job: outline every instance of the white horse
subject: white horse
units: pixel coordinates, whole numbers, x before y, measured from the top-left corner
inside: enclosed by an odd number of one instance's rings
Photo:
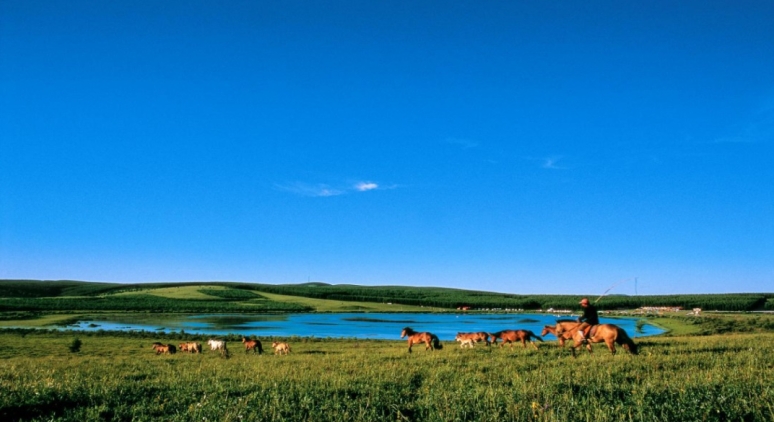
[[[218,350],[223,351],[227,351],[226,341],[210,339],[206,342],[210,347],[212,351]]]

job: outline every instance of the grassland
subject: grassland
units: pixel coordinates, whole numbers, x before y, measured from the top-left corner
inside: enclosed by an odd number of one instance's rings
[[[574,359],[550,341],[537,350],[477,348],[463,350],[449,342],[439,351],[406,353],[405,342],[291,338],[291,356],[245,355],[237,338],[230,338],[231,357],[225,358],[213,352],[156,356],[149,347],[153,341],[176,344],[184,340],[206,340],[194,334],[83,332],[79,333],[24,329],[0,329],[0,421],[162,420],[167,421],[384,421],[499,421],[522,420],[547,421],[728,421],[774,421],[774,315],[706,313],[698,318],[682,314],[667,314],[648,320],[669,330],[669,335],[639,340],[641,355],[611,355],[601,346]],[[273,291],[231,283],[191,283],[176,285],[120,285],[62,281],[58,282],[0,282],[0,328],[14,326],[40,327],[102,313],[126,312],[138,318],[154,318],[157,313],[212,312],[417,312],[442,311],[429,303],[450,304],[462,295],[459,290],[443,289],[399,291],[396,287],[378,289],[305,285],[301,291],[316,291],[315,297],[280,293],[294,290],[284,286]],[[398,298],[421,292],[418,305],[389,304],[389,293]],[[758,301],[755,295],[729,297],[738,304]],[[386,295],[374,302],[353,300],[373,294]],[[75,336],[83,341],[79,352],[69,351]],[[266,350],[273,339],[262,337]]]
[[[178,339],[167,337],[155,338],[113,334],[77,333],[83,344],[76,354],[67,349],[76,334],[32,331],[0,331],[0,420],[41,421],[130,420],[201,421],[372,421],[395,420],[422,421],[504,421],[515,420],[560,421],[646,421],[725,420],[768,421],[774,419],[774,335],[767,333],[696,337],[650,338],[640,341],[641,355],[612,354],[598,346],[592,356],[584,353],[574,360],[551,341],[537,350],[488,348],[484,346],[463,350],[448,342],[442,350],[427,352],[418,347],[409,355],[403,342],[290,339],[292,350],[290,356],[244,354],[240,343],[232,342],[229,359],[212,352],[155,356],[149,346],[154,339],[175,344]],[[266,348],[272,339],[262,339]]]
[[[280,302],[291,303],[308,308],[312,309],[316,312],[438,312],[445,310],[441,308],[429,307],[371,302],[348,301],[310,298],[306,297],[275,294],[263,292],[260,294],[273,301]]]

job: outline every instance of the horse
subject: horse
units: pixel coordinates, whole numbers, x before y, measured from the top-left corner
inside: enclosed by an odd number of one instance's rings
[[[473,332],[469,333],[457,333],[457,337],[464,339],[469,339],[476,343],[484,341],[488,347],[490,344],[490,339],[489,341],[490,334],[485,332]]]
[[[255,354],[257,349],[258,354],[262,354],[263,350],[261,342],[258,340],[248,340],[244,337],[242,337],[242,342],[245,346],[245,353],[249,352],[251,349]]]
[[[615,355],[616,351],[615,345],[616,343],[633,355],[638,355],[638,349],[636,345],[623,329],[613,324],[601,324],[592,326],[588,336],[586,336],[586,342],[583,341],[581,334],[576,331],[572,334],[574,343],[571,349],[573,357],[576,357],[575,350],[580,347],[585,343],[588,351],[592,354],[592,343],[597,343],[604,342],[612,354]]]
[[[210,347],[212,351],[219,350],[223,350],[227,349],[226,341],[220,340],[208,339],[207,343]]]
[[[463,348],[467,345],[470,348],[474,347],[474,345],[475,341],[471,338],[467,338],[463,333],[458,333],[456,337],[455,338],[456,341],[460,342],[460,347]]]
[[[274,354],[277,355],[277,354],[281,355],[283,354],[288,355],[291,350],[289,344],[284,342],[274,342],[272,343],[272,347],[274,350]]]
[[[413,344],[426,343],[426,350],[442,349],[443,346],[436,335],[428,332],[415,332],[411,327],[405,327],[401,333],[401,339],[408,336],[408,352],[411,353]]]
[[[156,342],[152,344],[152,348],[156,353],[158,355],[163,353],[164,354],[175,354],[176,352],[176,348],[175,346],[170,344],[164,345],[160,343]]]
[[[229,357],[229,350],[228,352],[226,341],[222,340],[217,340],[211,339],[207,341],[212,351],[218,350],[222,356]]]
[[[541,336],[544,336],[550,333],[554,335],[557,339],[560,347],[564,347],[566,340],[573,338],[573,332],[578,331],[574,329],[581,325],[577,322],[565,321],[558,321],[556,326],[550,326],[548,325],[544,326],[542,331]]]
[[[503,347],[505,343],[509,343],[512,349],[514,341],[520,341],[525,349],[527,340],[537,351],[538,347],[535,343],[536,340],[543,342],[542,338],[536,335],[532,331],[526,330],[505,330],[490,334],[491,343],[497,344],[497,339],[501,339],[503,341],[499,347]]]
[[[202,348],[200,343],[193,342],[189,342],[187,343],[180,343],[178,347],[179,348],[181,352],[200,353]]]

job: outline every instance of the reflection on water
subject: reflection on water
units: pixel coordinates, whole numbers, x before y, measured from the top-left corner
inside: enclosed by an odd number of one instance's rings
[[[483,331],[494,332],[509,329],[519,329],[530,330],[539,335],[544,325],[554,325],[558,318],[552,315],[536,314],[493,315],[489,314],[404,314],[370,313],[365,316],[354,316],[350,313],[306,314],[274,314],[254,315],[250,314],[158,315],[126,315],[102,316],[98,319],[81,321],[66,328],[91,331],[98,330],[186,332],[218,335],[232,333],[236,334],[285,337],[290,336],[377,339],[398,339],[402,329],[408,325],[418,331],[432,331],[442,340],[453,341],[457,332]],[[627,318],[601,318],[602,323],[617,324],[634,338],[659,334],[664,331],[647,323],[637,325],[637,319]],[[555,339],[551,334],[546,339]]]

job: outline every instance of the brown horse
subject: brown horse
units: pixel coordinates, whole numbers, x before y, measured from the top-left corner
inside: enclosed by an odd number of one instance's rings
[[[249,352],[251,350],[255,353],[262,354],[263,352],[262,345],[260,341],[258,340],[248,340],[244,337],[243,336],[242,341],[242,342],[245,346],[245,353]]]
[[[156,353],[157,355],[160,354],[175,354],[176,352],[176,348],[175,346],[170,344],[164,345],[160,343],[157,342],[153,343],[152,348]]]
[[[544,326],[541,336],[544,336],[550,333],[554,335],[557,339],[559,343],[559,347],[564,347],[565,341],[573,338],[573,333],[578,330],[574,330],[581,324],[575,321],[568,321],[557,321],[556,326]]]
[[[401,339],[408,336],[408,352],[411,353],[413,344],[426,343],[426,350],[442,349],[443,346],[436,335],[428,332],[415,332],[411,327],[405,327],[401,333]]]
[[[513,343],[517,341],[521,342],[525,349],[527,340],[537,351],[538,347],[535,343],[535,339],[541,342],[543,342],[542,338],[536,335],[532,332],[528,330],[505,330],[490,334],[490,339],[493,344],[497,344],[497,340],[501,338],[502,342],[499,347],[503,347],[505,343],[509,343],[511,348],[513,347]]]
[[[614,356],[616,352],[615,345],[616,343],[632,354],[637,356],[638,350],[636,345],[631,339],[624,330],[617,326],[612,324],[601,324],[592,327],[588,336],[586,336],[587,342],[585,342],[587,350],[592,353],[592,343],[597,343],[604,342]],[[578,331],[572,333],[574,344],[571,349],[574,358],[575,356],[575,350],[583,345],[583,342]]]
[[[489,338],[490,334],[485,332],[478,332],[464,333],[458,332],[455,340],[463,342],[467,340],[471,340],[476,343],[483,341],[485,342],[487,346],[490,346],[490,342]]]
[[[199,343],[193,342],[189,342],[187,343],[181,343],[177,346],[181,352],[200,353],[201,353],[201,344]]]
[[[288,355],[291,350],[289,344],[284,342],[273,342],[272,345],[273,350],[274,348],[274,353],[275,355],[279,354],[280,355],[285,354],[283,355]]]
[[[458,333],[454,340],[460,342],[460,347],[463,348],[467,345],[471,349],[474,345],[474,340],[470,338],[466,338],[460,333]]]

